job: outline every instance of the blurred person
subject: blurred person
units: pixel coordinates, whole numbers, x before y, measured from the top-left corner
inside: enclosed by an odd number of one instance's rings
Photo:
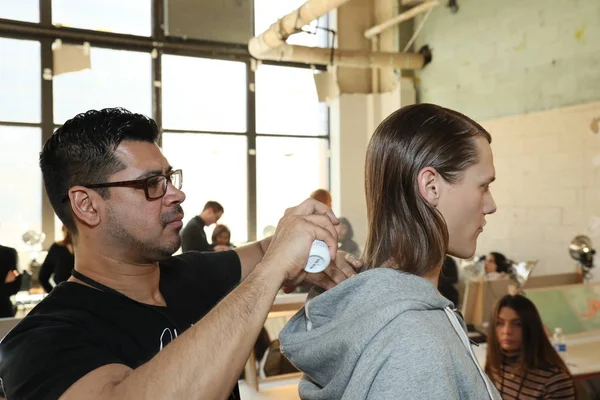
[[[354,235],[352,226],[347,218],[343,217],[339,217],[339,223],[336,228],[338,235],[339,249],[345,251],[358,257],[360,254],[360,250],[358,245],[353,239],[353,235]]]
[[[17,268],[18,264],[18,256],[17,251],[13,248],[0,245],[0,318],[5,318],[14,317],[15,313],[15,307],[10,298],[11,296],[16,294],[20,289],[22,278]]]
[[[224,251],[234,249],[235,247],[230,241],[231,233],[229,228],[225,225],[216,225],[213,231],[211,239],[212,243],[211,246],[214,251]]]
[[[40,269],[39,274],[39,280],[46,293],[50,293],[54,286],[49,282],[52,276],[55,286],[65,281],[70,277],[74,266],[74,256],[72,238],[67,228],[63,224],[62,228],[63,240],[57,242],[52,244]]]
[[[573,380],[566,365],[549,341],[547,334],[535,305],[528,299],[521,294],[503,296],[495,305],[489,328],[485,371],[491,378],[504,400],[565,399],[575,399],[575,388]]]
[[[324,204],[331,209],[332,205],[332,200],[330,192],[324,189],[318,189],[311,193],[310,198],[312,198]]]
[[[502,253],[496,252],[491,252],[486,255],[485,261],[485,265],[486,279],[493,280],[507,278],[510,270],[510,265],[508,260]]]
[[[453,303],[456,308],[460,307],[459,300],[459,293],[454,285],[458,283],[458,269],[456,263],[452,257],[446,255],[440,274],[438,284],[438,289],[442,295]]]
[[[205,251],[211,251],[212,247],[208,242],[205,230],[206,227],[216,224],[223,214],[224,210],[223,206],[219,203],[215,201],[208,201],[205,205],[202,212],[198,215],[192,218],[181,232],[182,242],[182,251],[184,252],[192,250]]]

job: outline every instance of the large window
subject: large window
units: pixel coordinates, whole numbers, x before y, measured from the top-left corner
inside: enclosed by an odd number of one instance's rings
[[[149,53],[132,52],[98,48],[91,48],[90,52],[91,64],[91,69],[63,74],[54,77],[54,124],[61,124],[75,115],[90,109],[100,109],[108,107],[121,107],[150,116],[152,115],[151,57]]]
[[[41,210],[42,190],[41,175],[38,165],[38,155],[41,148],[41,132],[39,128],[4,126],[0,126],[0,181],[3,185],[2,196],[0,196],[0,244],[20,249],[25,246],[21,238],[24,233],[29,230],[41,231]]]
[[[226,132],[246,132],[246,63],[219,60],[165,55],[162,60],[163,66],[163,126],[168,129]]]
[[[201,42],[153,35],[152,26],[164,25],[165,2],[133,0],[80,1],[70,0],[0,0],[0,18],[35,23],[51,15],[51,23],[65,29],[57,29],[54,51],[50,40],[34,29],[24,34],[21,22],[9,22],[8,37],[0,37],[0,177],[15,187],[3,200],[0,216],[0,243],[23,247],[21,236],[27,230],[43,230],[50,239],[61,239],[61,224],[42,204],[43,188],[38,164],[39,150],[54,129],[77,114],[93,109],[120,107],[155,118],[160,124],[163,151],[172,166],[184,170],[183,190],[186,194],[184,224],[200,213],[206,200],[216,200],[223,204],[226,212],[219,222],[230,227],[233,242],[239,243],[263,237],[264,227],[276,225],[285,209],[305,200],[314,189],[329,187],[329,138],[327,106],[318,101],[311,67],[262,62],[254,72],[251,59],[234,44]],[[279,18],[300,6],[306,0],[254,0],[254,28],[258,34]],[[324,29],[328,18],[324,17],[306,29],[315,32],[293,35],[289,43],[328,47],[331,37]],[[60,73],[61,56],[79,50],[80,60],[65,56],[73,69],[86,67],[88,50],[90,68]],[[83,38],[73,41],[74,28],[88,30]],[[39,5],[52,7],[40,13]],[[122,34],[131,35],[125,41]]]
[[[248,241],[247,186],[247,140],[246,136],[173,133],[166,132],[163,136],[163,150],[172,167],[183,170],[183,185],[182,189],[186,195],[186,199],[182,205],[185,213],[184,224],[201,212],[205,203],[210,200],[216,200],[224,206],[225,213],[218,223],[227,225],[232,233],[231,242],[244,242]],[[206,231],[210,243],[210,235],[214,226]]]
[[[256,72],[256,133],[316,136],[327,135],[328,131],[328,111],[325,103],[319,103],[313,77],[313,73],[310,69],[300,68],[281,67],[268,65],[261,65]]]
[[[89,1],[73,0],[52,0],[52,21],[54,25],[66,26],[86,29],[147,36],[151,34],[151,0],[115,0]]]
[[[261,238],[266,226],[276,226],[286,208],[298,204],[307,198],[316,189],[328,187],[328,164],[327,160],[328,146],[328,141],[324,139],[259,137],[257,143],[257,237]]]
[[[5,19],[9,19],[30,22],[39,22],[39,0],[0,0],[0,18]]]
[[[36,41],[14,40],[0,37],[0,121],[25,122],[35,123],[41,121],[41,86],[40,43]]]

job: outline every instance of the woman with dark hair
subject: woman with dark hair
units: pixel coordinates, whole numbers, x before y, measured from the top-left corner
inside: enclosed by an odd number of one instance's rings
[[[500,399],[499,394],[477,361],[471,348],[465,324],[452,303],[441,295],[436,287],[446,254],[465,259],[474,256],[477,238],[485,225],[485,216],[497,210],[488,186],[495,178],[490,135],[483,127],[460,113],[431,104],[419,104],[401,108],[381,123],[370,140],[366,155],[365,182],[368,224],[368,233],[363,258],[364,270],[356,276],[319,295],[314,291],[310,293],[305,307],[287,323],[280,335],[283,352],[304,375],[299,385],[300,398],[305,399]]]
[[[510,271],[510,266],[509,262],[505,256],[501,253],[497,252],[491,252],[486,256],[485,261],[485,267],[486,275],[487,279],[498,279],[507,277]]]
[[[554,349],[547,337],[539,314],[534,304],[528,299],[521,295],[506,295],[498,301],[493,312],[488,339],[485,371],[492,379],[504,400],[522,399],[526,400],[541,399],[575,399],[575,390],[572,378],[564,362]]]
[[[341,217],[339,219],[339,225],[336,226],[336,230],[338,235],[339,249],[345,251],[358,257],[360,254],[360,250],[358,245],[353,239],[353,230],[352,226],[347,218]]]
[[[48,252],[39,272],[39,279],[40,283],[46,292],[50,293],[54,287],[50,282],[50,278],[53,277],[54,284],[57,285],[69,279],[74,267],[74,254],[71,234],[63,224],[62,228],[63,238],[64,239],[55,243],[49,248]]]
[[[211,247],[213,251],[224,251],[232,249],[236,247],[230,242],[231,232],[229,228],[225,225],[220,224],[216,225],[213,231],[211,240],[212,240]]]

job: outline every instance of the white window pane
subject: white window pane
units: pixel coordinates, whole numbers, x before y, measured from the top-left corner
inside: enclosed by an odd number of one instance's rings
[[[114,50],[99,48],[90,48],[91,70],[86,70],[58,75],[53,78],[54,98],[54,124],[60,124],[80,113],[92,109],[100,109],[110,107],[123,107],[132,111],[150,116],[152,112],[151,55],[144,53]]]
[[[162,59],[162,66],[163,126],[167,129],[194,130],[220,132],[246,132],[246,63],[219,60],[165,55]]]
[[[151,1],[145,0],[93,0],[52,0],[52,21],[54,25],[73,27],[86,29],[147,36],[151,36]]]
[[[21,238],[24,233],[29,230],[41,231],[42,220],[41,213],[41,205],[42,191],[41,174],[38,164],[38,156],[41,149],[41,130],[37,128],[0,126],[0,180],[4,185],[3,194],[0,198],[0,244],[24,250],[26,247]]]
[[[40,54],[40,43],[36,41],[17,40],[0,38],[0,120],[18,122],[41,122],[41,77]]]
[[[247,140],[245,136],[173,133],[165,132],[163,136],[163,151],[170,164],[176,169],[183,169],[183,190],[187,196],[183,206],[185,212],[184,225],[193,217],[200,214],[205,203],[210,200],[214,200],[223,205],[225,212],[219,223],[227,225],[231,231],[231,241],[238,243],[248,241],[247,208],[248,201],[247,194]],[[214,225],[206,230],[209,243]]]
[[[255,34],[259,34],[263,32],[272,24],[280,18],[295,10],[307,1],[305,0],[254,0],[254,10]],[[332,38],[328,37],[329,33],[321,29],[316,29],[316,27],[327,28],[328,24],[327,16],[323,16],[316,21],[310,24],[306,29],[317,34],[301,33],[293,34],[288,38],[287,43],[309,46],[328,47]]]
[[[0,18],[30,22],[39,22],[39,0],[0,0]]]
[[[276,226],[286,208],[297,205],[309,197],[314,190],[321,188],[328,188],[328,141],[324,139],[313,139],[257,137],[257,237],[262,239],[264,228],[270,225]]]
[[[273,134],[287,134],[315,136],[328,134],[328,112],[326,103],[319,103],[313,76],[313,72],[309,69],[261,65],[256,73],[256,127],[258,133]]]

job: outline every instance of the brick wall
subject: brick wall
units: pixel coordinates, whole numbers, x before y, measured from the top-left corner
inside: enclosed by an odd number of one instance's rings
[[[452,15],[444,2],[433,10],[416,43],[416,49],[425,43],[433,48],[433,62],[417,74],[419,102],[430,102],[456,109],[478,120],[484,120],[600,100],[600,0],[457,0],[461,10]]]
[[[498,206],[498,213],[488,217],[488,224],[480,238],[477,253],[482,254],[495,250],[517,260],[540,259],[537,273],[557,273],[571,271],[575,263],[568,254],[568,244],[576,234],[589,235],[600,252],[600,134],[593,133],[592,126],[594,119],[600,118],[600,101],[579,105],[492,120],[483,124],[493,136],[492,148],[494,152],[497,180],[492,186],[492,191]],[[597,279],[600,278],[600,258],[598,271],[594,271]]]

